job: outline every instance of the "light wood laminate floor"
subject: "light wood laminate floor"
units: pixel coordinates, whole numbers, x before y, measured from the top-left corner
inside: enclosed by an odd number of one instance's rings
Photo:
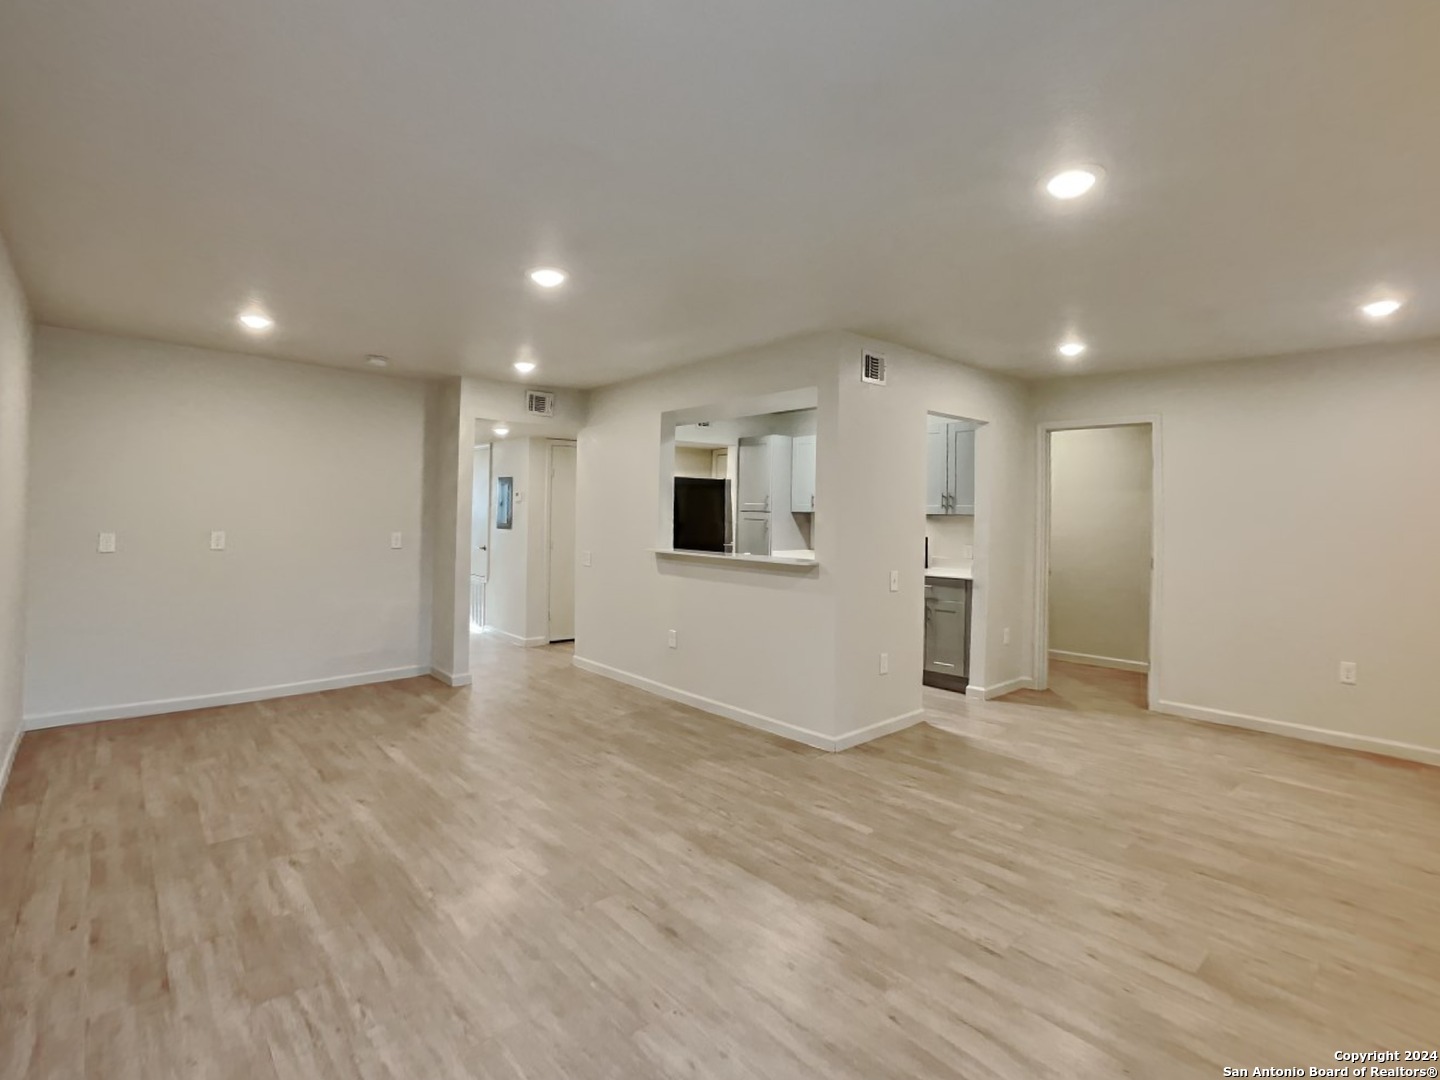
[[[451,689],[425,679],[188,714],[31,733],[24,738],[0,812],[0,1077],[66,1078],[663,1078],[1214,1078],[1225,1065],[1332,1065],[1335,1050],[1431,1046],[1440,1032],[1440,771],[1143,713],[1136,677],[1056,664],[1053,692],[986,704],[927,690],[928,723],[837,756],[810,750],[572,669],[568,648],[522,650],[488,641],[478,649],[474,689]]]

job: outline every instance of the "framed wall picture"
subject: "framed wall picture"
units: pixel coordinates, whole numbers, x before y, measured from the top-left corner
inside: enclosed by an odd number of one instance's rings
[[[499,529],[513,529],[513,477],[508,476],[497,477],[497,485],[495,519],[495,527]]]

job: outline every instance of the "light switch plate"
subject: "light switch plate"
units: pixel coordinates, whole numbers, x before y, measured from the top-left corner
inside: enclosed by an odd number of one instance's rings
[[[592,565],[592,556],[590,551],[587,550],[582,552],[582,566],[588,567]]]
[[[879,654],[879,674],[884,675],[889,674],[889,658],[888,653],[883,652]]]
[[[1356,685],[1358,681],[1358,666],[1356,662],[1350,661],[1341,661],[1339,665],[1339,681],[1345,685]]]
[[[899,592],[899,570],[892,570],[890,573],[889,584],[889,588],[891,592]]]
[[[226,546],[226,533],[222,530],[218,530],[210,532],[210,539],[209,546],[210,550],[215,551],[225,550]]]
[[[116,534],[112,532],[101,532],[98,536],[97,552],[102,553],[114,553],[116,550]]]
[[[673,629],[669,630],[667,635],[669,648],[674,649],[678,647],[678,638],[677,631]]]
[[[403,534],[399,531],[391,532],[390,541],[390,545],[391,549],[401,549],[403,545]]]

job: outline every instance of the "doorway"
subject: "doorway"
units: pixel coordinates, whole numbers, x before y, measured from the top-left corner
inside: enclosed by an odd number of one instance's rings
[[[1150,418],[1124,422],[1044,425],[1041,431],[1035,671],[1037,690],[1049,688],[1052,664],[1062,665],[1069,678],[1084,678],[1084,670],[1104,669],[1117,673],[1106,678],[1133,683],[1135,694],[1153,708],[1157,693],[1155,678],[1158,598],[1155,571],[1159,539],[1159,460],[1158,421]]]
[[[576,480],[577,448],[575,443],[551,442],[548,449],[548,470],[546,524],[548,573],[547,605],[548,615],[548,639],[551,643],[575,640],[574,600],[576,560]]]
[[[485,625],[485,592],[489,574],[490,518],[490,471],[491,449],[489,443],[474,447],[474,460],[471,508],[472,512],[470,578],[470,630],[472,634],[483,632]]]

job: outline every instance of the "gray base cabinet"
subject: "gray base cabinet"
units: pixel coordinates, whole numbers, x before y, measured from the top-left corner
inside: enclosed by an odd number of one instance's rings
[[[925,642],[923,682],[927,685],[962,691],[968,687],[970,632],[969,612],[972,581],[951,579],[927,579],[925,586]]]

